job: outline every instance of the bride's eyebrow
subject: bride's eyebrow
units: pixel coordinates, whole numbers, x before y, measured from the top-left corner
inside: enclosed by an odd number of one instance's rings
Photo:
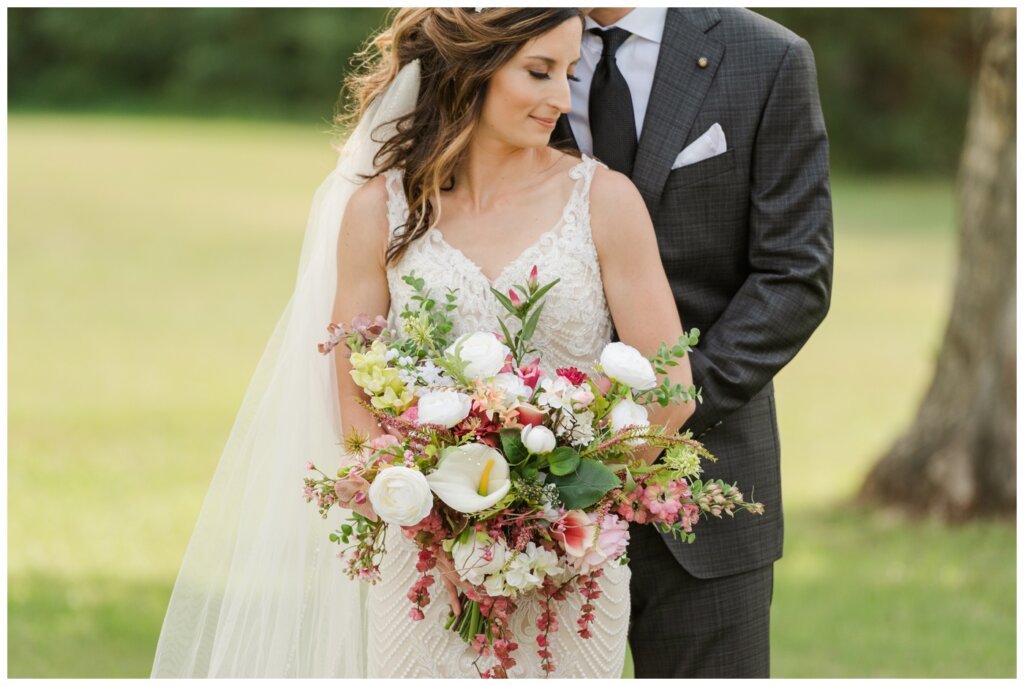
[[[531,55],[526,57],[529,59],[534,59],[542,61],[549,66],[553,66],[557,64],[557,60],[546,56],[538,55]],[[569,63],[569,66],[574,66],[579,62],[581,58],[577,57],[576,59]]]

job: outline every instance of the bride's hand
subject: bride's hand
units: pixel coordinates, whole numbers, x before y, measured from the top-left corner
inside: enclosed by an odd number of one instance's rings
[[[461,615],[461,605],[459,599],[459,590],[465,591],[470,590],[472,586],[462,581],[454,568],[450,559],[445,553],[439,552],[436,556],[436,566],[441,575],[445,587],[449,595],[449,600],[452,613],[456,616]]]

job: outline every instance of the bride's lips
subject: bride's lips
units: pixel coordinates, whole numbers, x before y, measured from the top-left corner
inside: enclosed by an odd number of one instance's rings
[[[530,115],[532,119],[533,119],[543,126],[551,129],[555,128],[557,121],[556,119],[545,119]]]

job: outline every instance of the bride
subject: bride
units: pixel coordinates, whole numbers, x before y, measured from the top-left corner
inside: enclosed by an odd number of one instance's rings
[[[683,332],[644,201],[628,179],[586,156],[581,159],[548,146],[553,129],[570,104],[569,82],[580,51],[583,15],[570,8],[402,9],[367,52],[369,67],[351,81],[359,124],[345,145],[337,168],[317,192],[302,253],[296,289],[257,370],[212,483],[175,586],[155,658],[152,676],[339,676],[408,677],[476,676],[474,651],[441,625],[450,609],[458,613],[457,576],[447,568],[425,621],[410,621],[406,593],[415,577],[415,549],[391,528],[379,583],[367,588],[346,578],[326,536],[342,517],[324,523],[299,495],[305,462],[337,463],[343,434],[354,429],[373,436],[382,432],[361,405],[346,356],[321,357],[315,350],[328,322],[349,322],[358,314],[388,313],[391,323],[414,294],[401,277],[415,272],[436,295],[457,288],[458,309],[450,315],[458,334],[494,327],[499,310],[490,288],[505,292],[536,267],[544,279],[561,279],[549,295],[534,342],[550,368],[574,366],[589,372],[612,334],[648,355]],[[630,608],[628,566],[610,568],[602,578],[589,640],[575,634],[580,599],[561,604],[558,630],[551,635],[558,677],[619,677],[623,666]],[[512,677],[544,677],[534,647],[536,604],[524,603],[512,620],[520,645]],[[654,411],[650,420],[676,431],[694,410],[691,402]],[[669,371],[671,383],[692,384],[687,359]],[[648,447],[641,456],[653,462],[657,451]]]

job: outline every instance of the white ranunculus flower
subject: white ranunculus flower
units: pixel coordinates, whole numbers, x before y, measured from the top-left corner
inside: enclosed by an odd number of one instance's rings
[[[481,542],[475,535],[470,535],[469,540],[463,543],[456,541],[451,550],[454,567],[461,579],[475,585],[482,584],[486,575],[498,572],[506,562],[507,550],[504,544],[499,541],[488,543]],[[490,549],[491,560],[484,559]]]
[[[636,403],[631,398],[621,398],[613,408],[610,415],[612,429],[617,432],[629,426],[650,426],[647,408]],[[625,442],[629,445],[640,445],[644,443],[644,439],[633,439]]]
[[[530,454],[540,455],[549,453],[556,448],[556,438],[553,432],[545,426],[541,425],[534,426],[528,425],[521,429],[521,440]]]
[[[508,463],[500,452],[482,443],[470,443],[445,450],[436,470],[427,475],[426,479],[434,493],[451,508],[462,513],[475,513],[489,508],[505,497],[511,486]]]
[[[503,391],[507,402],[513,400],[525,400],[529,399],[533,391],[518,375],[506,372],[497,374],[494,378],[492,384]]]
[[[646,358],[636,349],[622,342],[614,342],[606,345],[600,356],[600,364],[605,374],[610,378],[637,390],[648,390],[654,388],[657,384],[656,376],[650,361]]]
[[[381,469],[368,489],[368,497],[374,511],[386,523],[404,526],[412,526],[419,523],[430,513],[433,503],[433,495],[424,474],[414,469],[402,466],[394,466]]]
[[[444,390],[428,392],[419,399],[417,421],[422,424],[438,424],[448,428],[452,428],[469,415],[472,407],[472,400],[470,396],[456,391]]]
[[[493,334],[485,332],[474,332],[462,336],[446,349],[446,353],[454,354],[458,348],[458,358],[467,363],[466,374],[470,379],[479,378],[488,378],[497,374],[505,364],[506,357],[511,353],[510,349],[496,338]]]

